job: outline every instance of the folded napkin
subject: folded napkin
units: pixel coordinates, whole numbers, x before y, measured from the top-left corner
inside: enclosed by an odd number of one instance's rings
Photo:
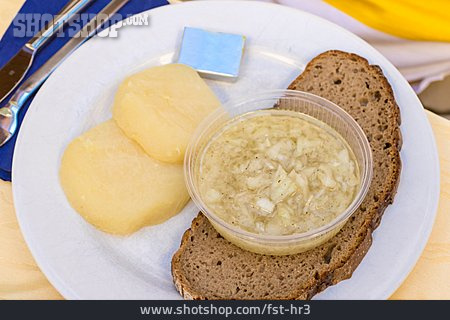
[[[0,66],[2,66],[13,56],[17,53],[20,49],[30,38],[14,37],[13,33],[14,27],[14,21],[9,27],[0,41]],[[34,14],[57,14],[60,10],[70,0],[27,0],[19,12],[19,14],[33,13]],[[67,35],[63,37],[55,37],[44,47],[39,50],[31,68],[27,74],[28,77],[44,63],[60,48],[70,39]],[[17,133],[9,142],[0,148],[0,178],[4,180],[11,180],[11,170],[13,154]],[[130,0],[118,13],[124,17],[151,9],[160,6],[168,4],[167,0]],[[111,0],[95,0],[89,7],[84,10],[85,13],[97,13]],[[31,97],[21,111],[19,117],[19,126],[33,98]],[[6,104],[8,99],[5,100],[0,106]],[[20,19],[18,14],[15,19]]]

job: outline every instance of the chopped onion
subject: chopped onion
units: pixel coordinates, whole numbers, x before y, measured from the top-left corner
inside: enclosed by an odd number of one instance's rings
[[[253,112],[252,117],[234,120],[218,135],[209,143],[202,161],[200,191],[206,203],[223,219],[245,230],[259,234],[282,235],[308,231],[328,223],[346,208],[353,200],[359,184],[359,173],[357,163],[351,149],[337,133],[331,134],[321,126],[300,117],[259,115],[255,116]]]
[[[207,202],[215,202],[219,201],[222,197],[221,193],[214,189],[211,189],[206,192],[205,197]]]
[[[256,204],[266,213],[267,213],[271,214],[273,211],[275,207],[275,205],[273,202],[266,198],[262,198],[258,200],[257,200]]]

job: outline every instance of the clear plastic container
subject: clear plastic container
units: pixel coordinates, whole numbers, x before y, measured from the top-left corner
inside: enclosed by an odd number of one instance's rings
[[[188,147],[185,158],[184,165],[186,183],[192,199],[219,233],[225,238],[236,245],[246,250],[262,254],[282,255],[298,253],[309,250],[325,242],[339,232],[349,218],[360,205],[368,191],[371,182],[373,162],[370,146],[362,129],[351,116],[335,104],[323,98],[309,93],[290,90],[276,90],[252,95],[252,97],[230,101],[203,121],[197,129]],[[262,235],[246,231],[230,224],[214,213],[204,202],[199,191],[199,180],[201,173],[201,159],[206,147],[213,136],[232,118],[249,112],[261,110],[269,110],[273,108],[298,112],[316,119],[337,131],[347,142],[354,154],[358,165],[360,176],[359,189],[352,203],[331,222],[316,229],[303,233],[276,236]]]

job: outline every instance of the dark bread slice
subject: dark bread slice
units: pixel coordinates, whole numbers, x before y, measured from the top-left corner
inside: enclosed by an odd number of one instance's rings
[[[331,100],[343,108],[355,118],[365,132],[371,145],[374,159],[374,175],[368,194],[360,207],[337,235],[322,245],[307,252],[288,256],[272,256],[256,254],[240,249],[223,238],[216,232],[205,216],[200,214],[193,220],[191,228],[185,232],[179,249],[172,258],[172,274],[176,288],[185,299],[309,299],[314,295],[328,287],[350,277],[365,255],[371,244],[373,230],[379,225],[381,217],[386,207],[392,203],[398,185],[401,167],[399,152],[401,147],[400,122],[400,114],[391,87],[378,66],[370,65],[366,59],[354,54],[338,51],[327,51],[314,58],[307,66],[304,72],[290,85],[289,89],[311,92]]]

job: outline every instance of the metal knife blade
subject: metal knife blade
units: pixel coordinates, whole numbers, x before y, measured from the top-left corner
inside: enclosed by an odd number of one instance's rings
[[[0,108],[0,130],[4,130],[0,132],[0,147],[6,143],[16,133],[18,126],[18,113],[28,99],[60,64],[66,58],[87,40],[93,36],[108,20],[130,0],[110,0],[109,4],[104,7],[93,19],[89,21],[77,35],[72,38],[32,75],[24,81],[12,96],[7,104]]]
[[[34,49],[29,48],[25,46],[0,69],[0,103],[4,97],[8,96],[11,92],[24,77],[29,67],[32,63],[34,55]]]
[[[92,0],[71,0],[64,6],[52,22],[41,30],[21,48],[21,50],[7,62],[0,70],[0,102],[2,102],[16,87],[24,77],[31,65],[35,54],[46,42],[48,42],[52,35],[62,28],[65,23],[69,21],[77,13],[87,6]]]

